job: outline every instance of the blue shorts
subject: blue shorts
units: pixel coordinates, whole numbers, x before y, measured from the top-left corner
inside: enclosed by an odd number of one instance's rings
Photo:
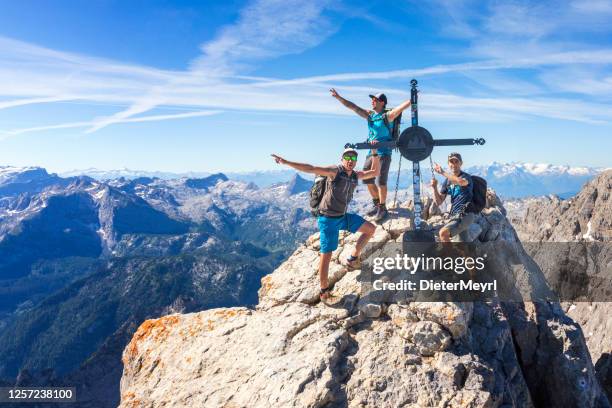
[[[320,252],[324,253],[332,252],[338,248],[339,234],[339,230],[347,230],[354,234],[362,226],[365,221],[365,219],[356,214],[348,213],[343,216],[338,218],[334,218],[323,216],[318,216],[318,224],[320,232]]]

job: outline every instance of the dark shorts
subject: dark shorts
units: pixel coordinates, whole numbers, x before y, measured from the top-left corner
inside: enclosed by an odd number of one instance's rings
[[[381,168],[380,175],[376,179],[377,185],[382,186],[387,186],[388,175],[390,167],[391,161],[391,155],[387,156],[379,156]],[[371,169],[372,165],[372,157],[368,156],[364,165],[363,170],[366,171]],[[371,178],[369,179],[364,179],[363,182],[365,184],[372,184],[375,182],[375,178]]]
[[[461,242],[466,242],[468,237],[467,231],[468,231],[470,225],[474,222],[475,216],[473,213],[466,213],[462,216],[458,215],[453,216],[447,224],[442,228],[446,228],[449,230],[451,237],[459,235]]]

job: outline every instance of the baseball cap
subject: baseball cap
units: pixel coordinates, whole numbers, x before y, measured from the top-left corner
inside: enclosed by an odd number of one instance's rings
[[[383,93],[379,93],[375,95],[371,94],[368,96],[371,98],[375,98],[385,103],[386,105],[387,101],[387,98],[385,94]]]
[[[348,147],[350,148],[345,148],[342,154],[342,156],[343,156],[348,153],[355,153],[353,154],[358,155],[358,153],[355,149]]]
[[[449,161],[451,158],[455,158],[458,159],[461,163],[462,161],[462,157],[459,153],[455,152],[453,152],[449,154],[448,159]]]

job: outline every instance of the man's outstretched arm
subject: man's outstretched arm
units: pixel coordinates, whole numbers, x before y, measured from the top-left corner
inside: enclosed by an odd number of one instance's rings
[[[370,170],[362,171],[357,171],[357,175],[358,179],[368,179],[379,176],[381,168],[380,163],[380,159],[378,155],[375,155],[377,151],[376,149],[372,149],[372,166]]]
[[[368,119],[368,111],[358,106],[352,102],[345,99],[341,96],[338,93],[333,87],[330,91],[331,95],[346,107],[350,109],[360,116],[364,118],[364,119]]]
[[[337,169],[333,168],[323,167],[314,166],[309,164],[293,162],[287,160],[275,154],[270,155],[275,159],[276,163],[283,164],[302,172],[332,177],[336,176]]]
[[[402,103],[387,113],[387,117],[389,122],[392,122],[401,113],[411,105],[411,100],[407,100]]]
[[[439,174],[447,178],[451,183],[459,185],[462,187],[468,186],[466,185],[470,184],[468,180],[462,177],[456,176],[451,173],[448,173],[444,171],[440,165],[436,163],[434,166],[434,171]]]

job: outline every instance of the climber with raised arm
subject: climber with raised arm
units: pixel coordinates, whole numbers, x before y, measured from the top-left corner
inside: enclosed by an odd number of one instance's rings
[[[341,158],[341,163],[335,166],[320,167],[302,163],[292,162],[272,153],[272,156],[277,163],[289,166],[299,171],[326,177],[325,188],[318,207],[318,225],[320,232],[320,251],[319,266],[320,288],[320,299],[324,301],[328,299],[331,288],[328,279],[328,274],[332,253],[338,246],[340,230],[344,230],[361,233],[350,256],[341,260],[342,264],[350,269],[354,269],[360,266],[359,257],[362,249],[374,234],[376,227],[359,215],[347,212],[348,206],[359,179],[365,179],[376,177],[380,171],[380,163],[376,148],[372,149],[372,168],[364,171],[355,171],[358,154],[356,150],[348,148],[343,151]]]
[[[361,117],[367,120],[369,133],[367,140],[373,144],[380,142],[393,140],[392,133],[396,125],[395,120],[402,112],[410,106],[411,102],[407,100],[391,110],[386,110],[387,100],[386,95],[382,93],[369,95],[372,105],[372,110],[366,110],[340,96],[338,92],[332,88],[330,91],[331,95],[346,107],[354,112]],[[380,222],[389,215],[386,207],[387,187],[387,181],[391,162],[392,148],[381,148],[377,149],[380,157],[381,167],[380,175],[376,178],[364,179],[363,183],[367,185],[375,207],[366,214],[370,216],[375,216],[375,221]],[[364,165],[363,170],[368,170],[372,168],[372,153],[370,152],[367,157]]]
[[[436,205],[441,205],[449,193],[451,198],[450,221],[439,230],[439,237],[442,242],[450,242],[452,236],[459,235],[461,241],[466,242],[467,232],[475,217],[470,208],[473,196],[473,181],[471,176],[461,170],[462,162],[462,158],[459,153],[453,152],[448,157],[448,164],[450,172],[444,171],[440,165],[436,163],[434,166],[434,171],[446,178],[445,179],[439,192],[438,189],[438,180],[433,176],[431,184]]]

